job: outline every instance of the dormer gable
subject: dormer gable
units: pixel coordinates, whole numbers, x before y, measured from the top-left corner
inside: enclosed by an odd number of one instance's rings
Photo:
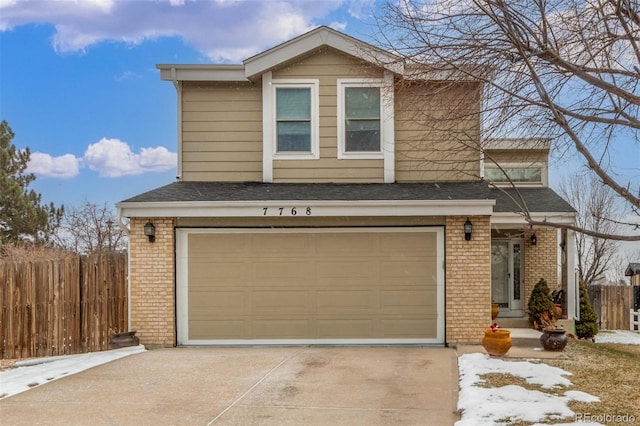
[[[322,47],[329,47],[356,58],[382,67],[396,74],[404,74],[404,65],[400,57],[342,33],[326,26],[321,26],[306,33],[244,60],[242,64],[158,64],[157,68],[161,71],[161,80],[171,81],[258,81],[261,75],[279,65],[310,53]]]
[[[545,138],[500,138],[487,140],[483,146],[484,168],[484,179],[495,185],[515,186],[548,186],[548,159],[550,147],[550,140]]]
[[[397,74],[403,74],[403,66],[399,57],[369,44],[351,37],[326,26],[321,26],[311,31],[251,57],[243,61],[246,78],[252,79],[289,60],[301,56],[325,46],[330,47],[351,56],[383,67]]]

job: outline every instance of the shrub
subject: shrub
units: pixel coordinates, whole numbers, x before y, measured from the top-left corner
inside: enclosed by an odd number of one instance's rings
[[[576,333],[579,338],[592,339],[598,332],[598,327],[597,323],[598,321],[596,312],[590,302],[586,288],[584,284],[580,282],[580,320],[576,322]]]
[[[557,311],[552,299],[546,280],[542,278],[540,280],[533,289],[528,302],[529,320],[533,327],[539,330],[545,327],[552,326],[554,325],[557,318]]]

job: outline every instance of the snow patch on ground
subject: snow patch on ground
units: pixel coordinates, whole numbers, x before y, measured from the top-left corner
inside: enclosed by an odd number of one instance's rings
[[[35,359],[16,363],[17,368],[6,370],[0,372],[0,399],[14,395],[65,376],[71,375],[126,356],[146,351],[143,345],[138,346],[127,347],[114,350],[73,355]]]
[[[513,422],[519,421],[536,422],[548,420],[570,419],[576,415],[568,406],[568,402],[575,400],[585,402],[598,402],[599,398],[580,391],[569,391],[559,394],[558,388],[570,386],[571,382],[564,376],[570,376],[570,372],[544,364],[538,364],[527,361],[507,361],[490,357],[484,354],[475,353],[462,355],[458,358],[460,378],[460,389],[458,403],[458,409],[462,411],[461,420],[455,424],[459,426],[494,425],[506,420]],[[542,389],[556,390],[555,393],[548,393],[537,390],[528,390],[520,386],[510,385],[497,388],[488,388],[480,387],[485,382],[480,376],[491,373],[508,374],[522,378],[529,384],[540,385]]]
[[[640,333],[636,332],[620,330],[613,331],[600,331],[595,337],[596,343],[612,343],[623,344],[640,345]]]

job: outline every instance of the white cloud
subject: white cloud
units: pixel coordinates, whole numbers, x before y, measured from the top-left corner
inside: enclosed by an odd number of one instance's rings
[[[116,177],[141,174],[147,172],[161,172],[170,170],[176,166],[177,160],[177,154],[168,151],[165,147],[147,148],[142,148],[138,154],[134,153],[128,144],[118,139],[111,139],[103,138],[95,144],[90,144],[84,154],[83,161],[86,166],[90,169],[98,172],[101,177]]]
[[[27,172],[35,174],[39,176],[65,179],[74,177],[79,174],[80,168],[85,167],[97,172],[102,177],[117,177],[142,174],[148,172],[164,172],[175,168],[177,163],[177,154],[162,146],[141,148],[139,153],[135,153],[127,143],[117,139],[103,138],[95,144],[89,144],[82,158],[71,154],[54,157],[46,153],[36,152],[32,153],[28,167]]]
[[[137,1],[125,0],[0,0],[0,31],[30,23],[49,23],[54,25],[55,33],[52,38],[53,47],[60,53],[82,52],[91,46],[104,41],[115,41],[134,45],[161,37],[177,36],[215,61],[238,61],[309,30],[321,23],[332,14],[339,12],[362,18],[373,5],[373,0],[327,0],[323,1],[283,0],[258,1],[252,0],[226,0],[204,1],[180,0]]]
[[[61,156],[53,157],[47,153],[33,152],[30,157],[30,161],[28,165],[27,172],[36,174],[40,176],[66,179],[75,177],[79,173],[80,159],[71,154],[65,154]]]

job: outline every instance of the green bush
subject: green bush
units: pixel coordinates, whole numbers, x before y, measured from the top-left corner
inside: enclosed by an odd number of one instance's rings
[[[533,327],[539,330],[543,328],[554,324],[557,319],[557,310],[555,305],[553,302],[547,282],[542,277],[533,289],[528,302],[529,320]]]
[[[598,321],[596,312],[590,302],[586,288],[584,284],[580,282],[580,320],[576,322],[576,333],[578,338],[592,339],[598,332],[598,327],[597,323]]]

